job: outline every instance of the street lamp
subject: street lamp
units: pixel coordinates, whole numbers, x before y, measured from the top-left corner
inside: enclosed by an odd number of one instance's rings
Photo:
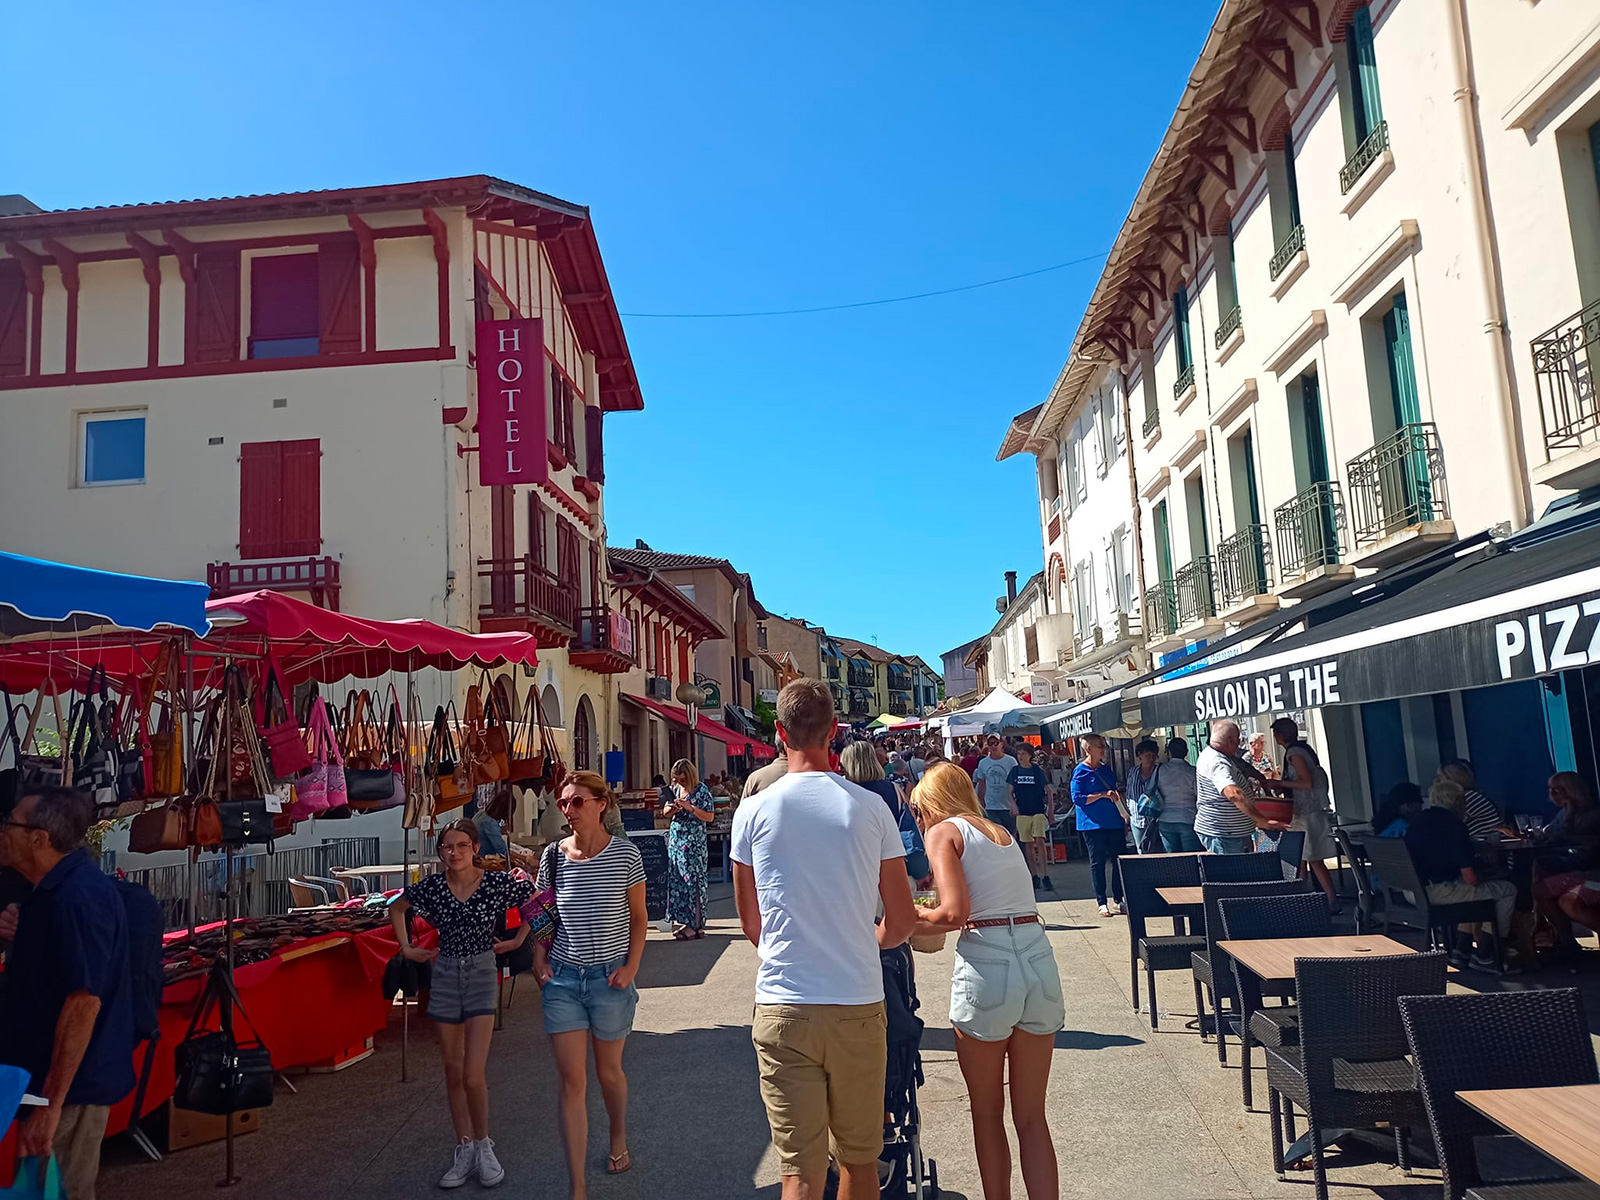
[[[675,691],[676,699],[685,705],[687,725],[691,733],[690,757],[698,771],[700,755],[696,753],[697,740],[693,735],[697,726],[699,708],[707,698],[706,690],[693,682],[685,681],[678,685]]]

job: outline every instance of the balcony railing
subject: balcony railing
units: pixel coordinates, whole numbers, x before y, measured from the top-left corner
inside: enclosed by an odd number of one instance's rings
[[[827,665],[826,670],[828,680],[833,681],[837,681],[841,679],[841,668],[838,662],[830,660]]]
[[[1179,624],[1181,628],[1216,615],[1217,610],[1214,575],[1215,559],[1209,555],[1201,555],[1178,570],[1174,582],[1176,587]]]
[[[1340,563],[1347,517],[1338,482],[1325,481],[1316,483],[1275,509],[1273,514],[1280,578],[1287,580],[1298,578],[1320,568]]]
[[[905,671],[895,671],[891,670],[888,675],[888,689],[909,692],[912,686],[912,681],[910,673]]]
[[[524,618],[577,634],[576,585],[562,581],[553,573],[535,563],[531,554],[507,559],[479,559],[479,579],[487,582],[487,594],[480,593],[479,618]]]
[[[1275,281],[1288,266],[1299,252],[1305,249],[1305,233],[1303,224],[1297,224],[1289,233],[1271,258],[1269,265],[1269,278]]]
[[[909,697],[905,694],[891,693],[889,697],[889,711],[891,715],[906,716],[910,714],[911,705]]]
[[[1191,364],[1181,371],[1174,383],[1174,400],[1180,399],[1195,383],[1196,374],[1194,364]]]
[[[1219,544],[1216,556],[1217,583],[1223,606],[1227,608],[1268,592],[1271,586],[1271,550],[1269,530],[1264,524],[1249,524]]]
[[[1444,463],[1436,427],[1432,422],[1402,426],[1395,433],[1348,463],[1347,473],[1355,548],[1360,549],[1416,524],[1447,519],[1449,512]]]
[[[1147,406],[1142,427],[1142,434],[1147,438],[1159,428],[1160,423],[1159,408],[1152,404]]]
[[[317,606],[339,611],[341,561],[329,556],[303,558],[209,563],[207,567],[207,583],[214,599],[263,590],[308,592]]]
[[[1172,580],[1156,580],[1146,596],[1145,611],[1145,627],[1151,639],[1173,636],[1179,626],[1176,582]]]
[[[1242,310],[1240,305],[1236,303],[1230,311],[1223,317],[1214,334],[1214,343],[1216,348],[1220,350],[1232,334],[1242,327]]]
[[[872,699],[869,693],[853,691],[849,695],[848,710],[852,715],[866,715],[870,713]]]
[[[1600,352],[1600,302],[1593,303],[1531,342],[1531,346],[1546,450],[1552,453],[1568,451],[1596,440],[1600,425],[1600,407],[1596,397],[1594,355]]]
[[[623,614],[605,607],[586,606],[579,610],[578,631],[571,644],[572,651],[610,652],[623,657],[632,662],[635,658],[635,641],[632,620]]]
[[[869,688],[874,685],[873,670],[869,667],[863,667],[851,662],[848,669],[848,682],[851,687],[864,687]]]
[[[1361,177],[1389,146],[1389,133],[1386,121],[1380,121],[1357,148],[1340,171],[1341,194],[1347,194]]]

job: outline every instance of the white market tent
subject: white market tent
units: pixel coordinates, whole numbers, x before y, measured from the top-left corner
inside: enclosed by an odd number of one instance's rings
[[[985,697],[969,708],[944,717],[944,732],[947,738],[976,735],[1000,730],[1003,715],[1016,710],[1030,707],[1027,702],[1013,695],[1002,688],[995,688]]]

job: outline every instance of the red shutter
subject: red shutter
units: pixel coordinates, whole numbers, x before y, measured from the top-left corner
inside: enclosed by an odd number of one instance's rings
[[[281,554],[285,556],[316,555],[322,551],[322,539],[320,524],[320,481],[321,451],[319,438],[279,442],[281,449]]]
[[[188,294],[193,306],[187,315],[188,349],[187,360],[191,362],[217,362],[236,361],[239,356],[240,298],[240,256],[237,250],[202,250],[197,252],[195,282]]]
[[[324,355],[354,353],[361,351],[361,275],[358,243],[353,233],[349,238],[322,245],[318,255],[318,294],[320,310],[320,353]]]
[[[283,442],[240,443],[240,525],[239,548],[241,559],[275,558],[283,555],[282,520]]]
[[[27,295],[25,279],[20,263],[9,259],[0,261],[0,377],[24,375],[27,367]]]
[[[585,406],[586,477],[597,483],[604,483],[603,428],[603,410],[597,406]]]
[[[558,554],[557,575],[561,584],[576,591],[579,584],[579,548],[577,531],[565,521],[560,521],[558,525],[557,550]]]
[[[528,545],[535,567],[542,571],[548,570],[548,562],[546,548],[546,532],[545,507],[531,490],[528,495]]]
[[[475,319],[479,321],[487,321],[495,319],[490,296],[490,290],[487,276],[480,266],[474,269],[474,293]]]
[[[563,444],[568,460],[576,466],[577,450],[574,411],[574,391],[571,384],[563,378],[561,396],[563,427]]]
[[[253,340],[317,337],[319,330],[318,301],[318,254],[300,254],[263,256],[252,259],[250,265],[251,322],[250,333]]]

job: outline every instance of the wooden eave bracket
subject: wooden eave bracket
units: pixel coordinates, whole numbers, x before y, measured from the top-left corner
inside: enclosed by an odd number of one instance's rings
[[[448,265],[450,257],[448,239],[448,230],[445,222],[432,207],[425,207],[422,211],[424,222],[432,234],[436,259],[439,264]]]
[[[53,258],[61,273],[63,285],[69,293],[76,293],[80,285],[79,265],[80,261],[79,255],[55,239],[46,238],[42,240],[43,247]]]
[[[1246,107],[1226,107],[1212,110],[1208,115],[1211,123],[1239,143],[1244,150],[1250,153],[1258,152],[1257,128],[1253,113]]]
[[[43,288],[43,257],[16,240],[6,240],[5,247],[10,256],[20,264],[24,273],[25,285],[28,292],[36,298],[42,296]]]
[[[161,233],[167,245],[173,248],[178,262],[181,278],[186,285],[193,285],[195,278],[197,249],[194,244],[173,229],[163,229]]]
[[[149,286],[157,288],[160,284],[160,248],[135,231],[128,231],[125,235],[126,240],[131,248],[135,250],[143,266],[144,278]]]
[[[1257,38],[1245,44],[1245,49],[1274,75],[1288,91],[1295,90],[1297,86],[1294,56],[1288,41],[1283,38]]]
[[[1234,178],[1233,156],[1224,143],[1211,143],[1195,146],[1193,153],[1204,170],[1219,180],[1227,190],[1235,186]]]
[[[376,268],[375,238],[373,229],[365,220],[355,213],[349,213],[347,217],[348,224],[356,236],[360,250],[360,260],[364,269],[370,271]]]
[[[1316,48],[1323,44],[1323,40],[1316,0],[1268,0],[1266,7],[1280,16],[1291,29],[1306,41],[1309,47]]]

